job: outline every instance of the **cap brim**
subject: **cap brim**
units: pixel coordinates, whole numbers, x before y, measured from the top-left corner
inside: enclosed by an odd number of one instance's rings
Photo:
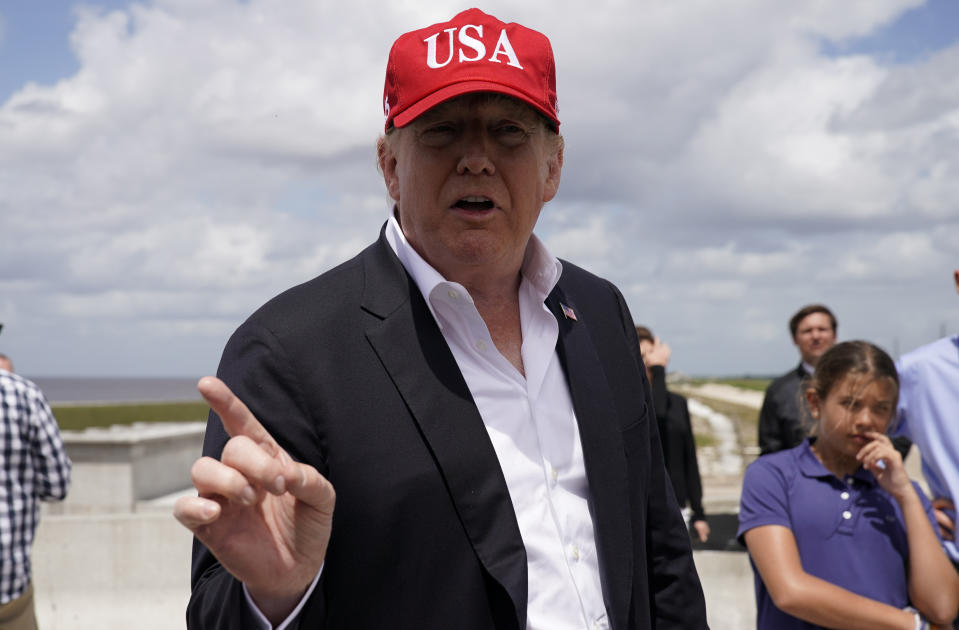
[[[464,94],[482,92],[491,92],[503,94],[516,98],[531,106],[552,121],[558,129],[560,123],[554,113],[544,109],[542,105],[528,95],[514,88],[495,82],[476,80],[458,82],[442,88],[424,97],[392,118],[392,124],[396,127],[404,127],[428,110],[448,100]]]

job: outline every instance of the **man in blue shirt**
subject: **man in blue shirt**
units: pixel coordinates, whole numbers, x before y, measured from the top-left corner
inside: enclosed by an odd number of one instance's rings
[[[921,347],[901,357],[896,365],[901,381],[896,434],[909,437],[918,447],[922,456],[923,472],[933,496],[936,517],[946,550],[954,564],[959,568],[959,550],[955,541],[956,499],[959,494],[959,335],[952,335]],[[959,268],[952,272],[957,291],[959,291]]]

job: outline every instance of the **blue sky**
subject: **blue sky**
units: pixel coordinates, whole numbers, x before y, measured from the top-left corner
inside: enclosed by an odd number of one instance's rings
[[[74,74],[80,67],[70,47],[69,36],[75,25],[75,8],[79,3],[68,0],[45,0],[41,2],[30,0],[5,0],[0,6],[0,14],[3,20],[0,32],[0,65],[3,69],[0,73],[0,101],[4,101],[15,91],[30,81],[42,84],[50,84]],[[114,0],[102,0],[86,4],[92,9],[105,11],[128,6],[129,2]]]
[[[869,338],[895,353],[959,330],[959,300],[951,286],[959,238],[959,4],[951,0],[847,0],[787,3],[745,0],[622,3],[600,0],[588,8],[557,12],[547,0],[492,0],[485,10],[544,31],[554,42],[566,152],[561,192],[544,210],[537,231],[555,253],[610,279],[622,289],[637,322],[650,326],[673,346],[673,369],[701,375],[784,372],[797,357],[785,330],[788,317],[806,302],[826,302],[838,313],[841,338]],[[0,345],[26,375],[200,375],[214,371],[223,345],[234,328],[263,301],[351,256],[375,237],[389,207],[372,156],[380,123],[383,73],[390,42],[400,33],[451,17],[462,6],[443,0],[422,8],[360,0],[347,4],[324,0],[145,0],[139,3],[6,0],[0,4],[0,317],[5,326]]]
[[[938,51],[954,44],[959,34],[959,3],[952,0],[927,0],[922,6],[906,11],[890,22],[867,35],[824,44],[824,50],[829,54],[835,55],[854,54],[868,54],[888,63],[910,63],[921,60]]]

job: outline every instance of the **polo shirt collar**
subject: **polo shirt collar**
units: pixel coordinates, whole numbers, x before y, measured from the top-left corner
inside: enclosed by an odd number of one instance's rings
[[[803,443],[798,447],[797,459],[800,472],[806,477],[815,478],[824,478],[829,477],[839,479],[836,475],[827,469],[823,465],[815,454],[811,449],[811,445],[815,438],[811,437],[805,439]],[[850,476],[863,483],[870,485],[876,485],[877,481],[871,472],[861,466]]]

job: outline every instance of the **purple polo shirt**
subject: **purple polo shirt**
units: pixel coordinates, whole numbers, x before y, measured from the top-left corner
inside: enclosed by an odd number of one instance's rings
[[[903,516],[896,500],[879,486],[872,473],[861,468],[853,475],[840,479],[824,467],[810,449],[810,438],[795,448],[762,456],[747,468],[744,478],[739,516],[739,540],[750,529],[767,525],[779,525],[789,528],[795,537],[803,569],[808,573],[858,594],[900,608],[908,606],[907,573],[909,551]],[[751,559],[755,581],[758,630],[782,630],[820,628],[783,612],[775,606]],[[935,523],[930,502],[914,482],[917,491],[934,529]]]

